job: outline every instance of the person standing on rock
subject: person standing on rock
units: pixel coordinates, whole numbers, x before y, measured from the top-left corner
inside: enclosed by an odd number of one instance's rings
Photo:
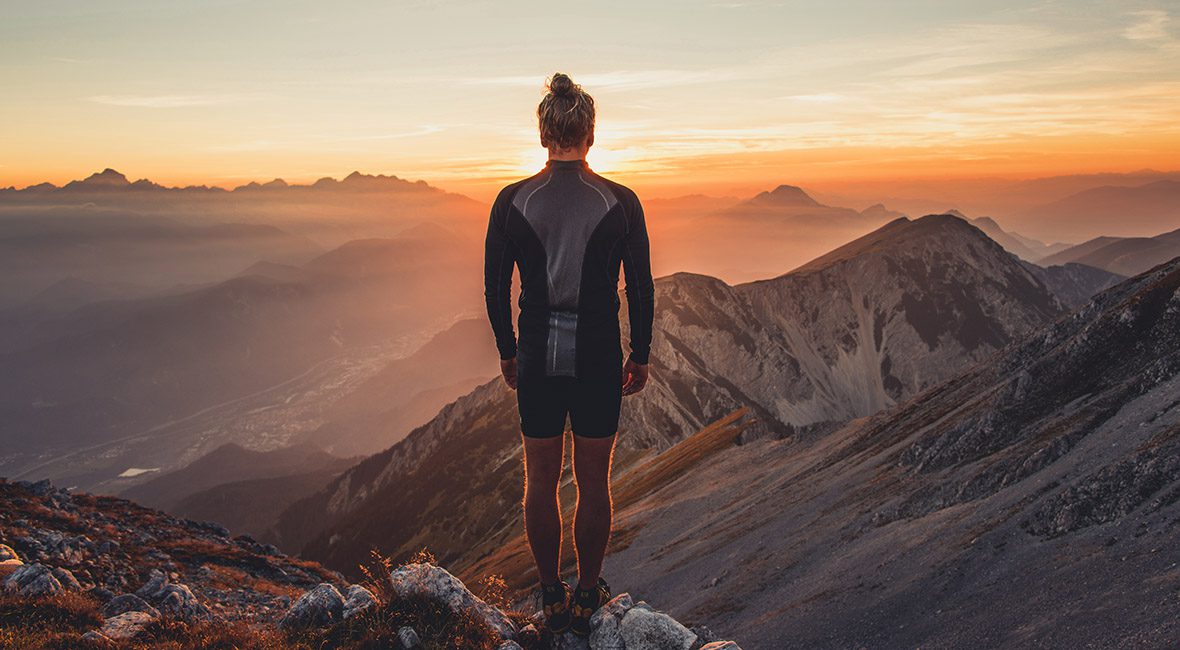
[[[537,109],[541,144],[550,154],[542,171],[503,187],[492,205],[485,243],[485,298],[506,384],[516,390],[524,451],[525,479],[524,516],[526,533],[536,563],[548,629],[588,635],[590,615],[610,598],[610,589],[600,573],[612,519],[609,477],[622,396],[639,392],[648,382],[654,303],[654,286],[650,268],[649,243],[642,207],[634,190],[594,173],[584,158],[594,141],[595,105],[591,96],[565,74],[556,73],[547,81],[547,92]],[[578,565],[576,590],[559,577],[562,527],[557,491],[563,465],[567,414],[572,428],[574,478],[579,493],[573,522]],[[630,333],[630,352],[624,362],[621,340],[618,285],[620,265],[624,271]],[[514,265],[520,270],[519,343],[512,325],[510,289]]]

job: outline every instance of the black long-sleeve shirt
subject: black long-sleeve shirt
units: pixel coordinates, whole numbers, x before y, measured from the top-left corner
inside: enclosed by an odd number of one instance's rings
[[[485,243],[485,294],[487,309],[501,359],[518,358],[518,375],[568,375],[582,377],[616,375],[622,360],[618,286],[620,264],[625,272],[630,331],[630,358],[638,363],[648,363],[652,335],[654,290],[650,266],[649,243],[642,206],[633,190],[592,172],[585,160],[549,160],[541,172],[503,187],[492,206]],[[521,283],[518,344],[511,320],[510,290],[514,263],[520,269]]]

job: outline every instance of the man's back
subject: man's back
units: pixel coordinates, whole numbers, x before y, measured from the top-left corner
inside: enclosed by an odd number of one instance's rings
[[[492,207],[486,242],[485,295],[489,314],[502,360],[517,355],[519,375],[575,376],[581,378],[611,376],[617,380],[622,362],[620,342],[618,284],[620,265],[625,273],[631,332],[631,359],[644,365],[648,362],[654,301],[646,226],[641,205],[633,190],[592,172],[585,160],[549,160],[541,172],[504,187]],[[521,271],[519,346],[513,334],[509,298],[513,262]]]

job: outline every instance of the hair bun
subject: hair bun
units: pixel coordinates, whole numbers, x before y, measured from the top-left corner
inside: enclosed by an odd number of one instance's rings
[[[550,92],[556,96],[566,97],[572,95],[575,88],[575,85],[570,77],[563,73],[555,73],[551,78],[547,85]]]

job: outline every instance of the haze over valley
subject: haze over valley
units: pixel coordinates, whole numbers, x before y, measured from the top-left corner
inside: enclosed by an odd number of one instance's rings
[[[1067,378],[1036,384],[1054,362],[1080,368],[1118,355],[1147,354],[1132,337],[1169,331],[1173,260],[1180,255],[1180,205],[1166,180],[1118,186],[1081,187],[1077,178],[1026,183],[1023,217],[949,205],[928,214],[906,214],[885,201],[845,208],[786,182],[747,197],[686,196],[645,199],[657,303],[650,386],[624,403],[614,471],[619,522],[606,563],[622,588],[655,594],[679,617],[750,634],[747,648],[831,638],[821,621],[846,597],[865,612],[840,640],[865,640],[885,633],[885,610],[912,617],[909,592],[945,589],[942,577],[901,556],[892,564],[897,586],[865,586],[872,550],[892,538],[920,550],[931,525],[961,537],[969,524],[927,522],[951,507],[1017,554],[1001,570],[1033,572],[1041,542],[1101,524],[1122,530],[1172,507],[1166,497],[1146,513],[1091,503],[1087,485],[1108,486],[1111,472],[1140,471],[1156,495],[1178,477],[1118,452],[1080,455],[1090,437],[1116,436],[1119,409],[1156,410],[1160,432],[1175,410],[1162,396],[1175,374],[1168,346],[1157,339],[1161,368],[1140,390],[1111,375],[1087,398]],[[514,393],[502,381],[482,296],[483,239],[489,205],[421,183],[357,173],[304,186],[275,182],[233,188],[168,188],[108,169],[73,184],[0,190],[4,279],[0,326],[0,475],[124,497],[187,518],[210,521],[353,577],[372,549],[403,559],[426,546],[461,578],[502,573],[512,590],[536,580],[519,524],[521,446]],[[1152,236],[1094,234],[1101,222],[1066,211],[1090,200]],[[959,641],[992,640],[992,618],[956,608]],[[1028,487],[1059,458],[1077,458],[1079,470],[1040,492]],[[956,571],[978,571],[979,551],[958,542],[938,560]],[[1143,325],[1090,337],[1134,302]],[[833,538],[855,540],[854,564],[841,568],[823,545]],[[993,514],[1023,493],[1021,529]],[[793,494],[765,520],[750,516],[784,489]],[[790,638],[769,622],[794,616]],[[622,336],[628,333],[626,294],[620,286]],[[667,515],[698,522],[686,529],[662,523]],[[1143,588],[1126,602],[1149,603],[1155,592]],[[1025,426],[1043,429],[1043,444],[1021,434]],[[789,522],[813,518],[819,523],[794,532]],[[991,592],[984,584],[951,599]],[[806,567],[782,559],[806,552]],[[699,501],[717,515],[693,515]],[[1113,570],[1096,559],[1086,570]],[[717,561],[736,557],[740,571]]]

